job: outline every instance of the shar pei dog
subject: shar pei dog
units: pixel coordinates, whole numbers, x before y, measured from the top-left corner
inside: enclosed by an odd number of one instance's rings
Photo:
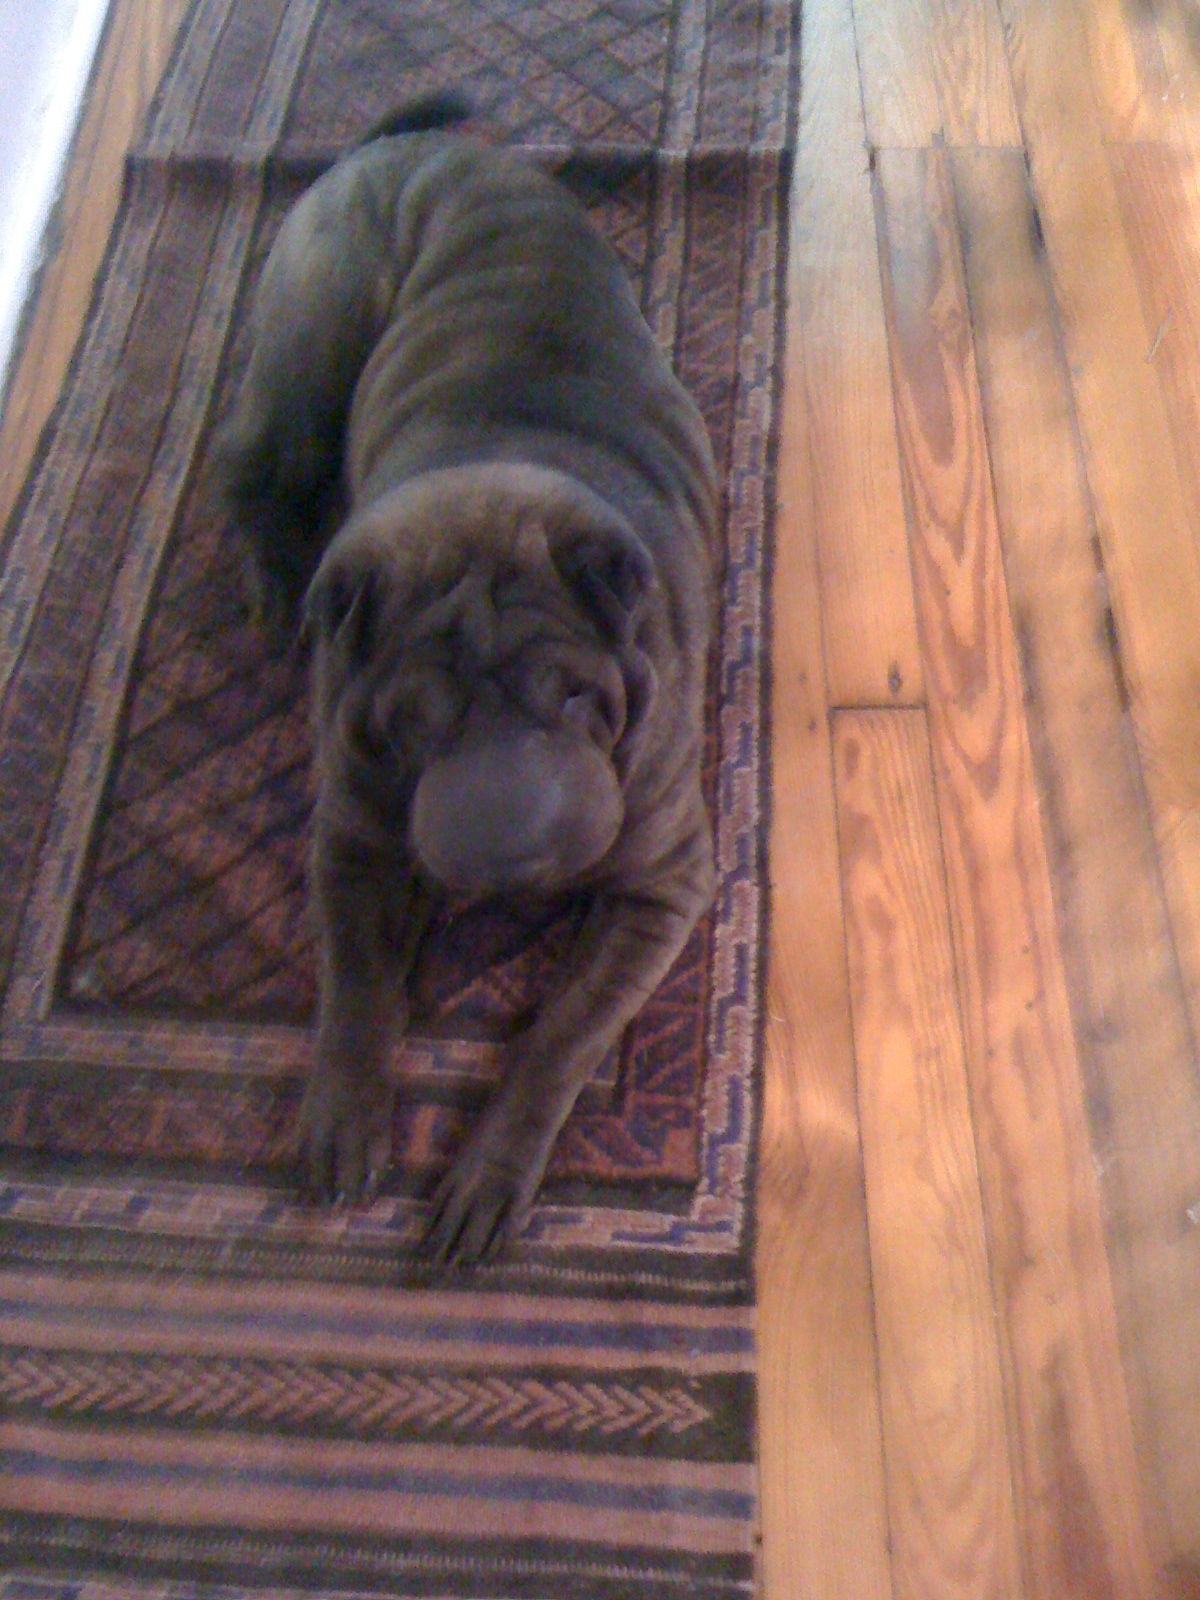
[[[228,496],[248,544],[263,611],[278,622],[294,615],[311,642],[315,793],[309,891],[320,961],[314,1060],[300,1115],[299,1160],[310,1191],[352,1201],[372,1193],[388,1160],[395,1085],[388,1076],[389,1043],[408,1023],[410,977],[436,912],[496,898],[578,894],[585,908],[570,952],[531,1021],[506,1044],[503,1077],[433,1197],[425,1247],[437,1261],[475,1261],[502,1248],[525,1224],[554,1142],[583,1085],[667,972],[713,894],[713,840],[701,790],[704,688],[713,603],[717,489],[706,427],[645,325],[620,263],[566,187],[518,155],[466,136],[458,110],[433,104],[396,117],[314,183],[287,215],[265,265],[253,306],[249,361],[219,446]]]

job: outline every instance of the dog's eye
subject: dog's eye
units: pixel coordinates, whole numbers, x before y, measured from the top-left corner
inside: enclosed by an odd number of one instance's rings
[[[525,663],[515,684],[511,685],[524,708],[538,721],[547,726],[571,726],[586,734],[597,745],[611,752],[624,731],[626,716],[624,688],[620,673],[613,663],[597,662],[595,674],[570,660],[544,659]]]
[[[461,718],[464,709],[462,696],[453,679],[446,673],[433,668],[422,668],[406,672],[395,685],[381,718],[387,742],[397,749],[440,744],[452,734]]]
[[[625,723],[625,706],[619,677],[610,685],[583,679],[577,674],[569,671],[559,671],[549,719],[584,733],[594,743],[610,753],[620,738]]]
[[[380,583],[375,573],[368,570],[352,572],[335,569],[327,575],[318,577],[310,590],[306,605],[306,627],[316,626],[345,653],[345,659],[356,668],[362,666],[369,658],[383,602]]]
[[[610,754],[618,741],[624,726],[624,708],[598,686],[590,685],[569,695],[562,703],[561,718],[563,724],[574,727],[591,739],[595,744]]]
[[[620,639],[628,634],[646,597],[654,586],[654,569],[648,554],[631,530],[609,529],[582,536],[555,551],[555,561],[575,600],[607,636]]]
[[[517,687],[520,700],[535,719],[546,724],[553,724],[560,720],[564,706],[571,698],[582,694],[584,686],[578,675],[556,663],[543,663],[522,672]]]

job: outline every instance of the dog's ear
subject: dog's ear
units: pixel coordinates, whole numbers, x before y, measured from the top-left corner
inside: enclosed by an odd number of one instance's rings
[[[554,543],[553,558],[560,577],[580,605],[609,640],[622,640],[630,635],[657,582],[654,566],[647,550],[631,529],[616,524],[592,529],[574,531]]]
[[[305,600],[302,637],[312,646],[320,639],[328,641],[350,670],[361,667],[368,660],[374,643],[382,601],[382,582],[379,574],[367,565],[348,566],[336,564],[323,566],[312,582]]]

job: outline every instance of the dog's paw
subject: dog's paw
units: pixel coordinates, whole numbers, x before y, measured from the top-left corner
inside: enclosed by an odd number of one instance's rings
[[[326,1203],[365,1203],[372,1199],[390,1162],[394,1090],[386,1082],[360,1079],[318,1069],[311,1077],[300,1109],[296,1152],[301,1188],[310,1199]]]
[[[440,1265],[469,1265],[495,1256],[517,1237],[527,1224],[549,1153],[534,1136],[514,1134],[502,1101],[491,1106],[473,1131],[434,1194],[422,1252]]]

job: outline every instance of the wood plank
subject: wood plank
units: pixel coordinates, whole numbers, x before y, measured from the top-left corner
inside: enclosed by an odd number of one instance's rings
[[[89,302],[93,279],[100,266],[120,196],[124,160],[167,59],[188,0],[113,0],[69,160],[55,233],[63,240],[41,274],[32,316],[5,400],[0,435],[0,531],[4,527],[22,485],[43,425],[57,400]]]
[[[1023,1571],[1029,1596],[1150,1597],[1153,1586],[1104,1239],[1022,704],[1022,691],[1007,599],[945,154],[888,152],[878,162],[902,457],[914,528],[914,573],[976,1133],[998,1315]]]
[[[1143,315],[1110,165],[1090,97],[1074,9],[1069,0],[1001,0],[1010,31],[1016,88],[1029,143],[1034,188],[1068,357],[1124,679],[1127,685],[1194,1037],[1200,1029],[1200,684],[1200,548],[1180,476],[1156,365],[1146,360],[1156,334]]]
[[[1094,535],[1065,366],[1021,156],[963,152],[952,162],[989,448],[1010,597],[1019,639],[1061,936],[1108,1220],[1108,1239],[1140,1457],[1165,1542],[1162,1563],[1200,1553],[1200,1275],[1200,1237],[1180,1224],[1200,1193],[1200,1086],[1136,759],[1107,640],[1107,596],[1094,561]]]
[[[799,341],[792,337],[789,352],[779,463],[772,661],[773,794],[770,853],[771,925],[768,956],[764,1096],[758,1187],[758,1289],[759,1411],[764,1593],[774,1600],[885,1600],[892,1593],[862,1168],[857,1117],[822,646],[806,393]]]
[[[922,710],[839,712],[834,722],[834,756],[858,1091],[866,1181],[895,1590],[908,1600],[1022,1595],[995,1313],[988,1264],[927,730]]]
[[[1022,142],[1013,94],[1002,30],[994,0],[927,0],[930,52],[947,145],[1016,146]]]
[[[942,134],[942,116],[930,47],[926,0],[854,0],[854,18],[860,69],[866,135],[874,148],[916,148],[929,146]]]
[[[1166,76],[1165,95],[1175,120],[1180,141],[1191,150],[1200,150],[1200,12],[1192,0],[1158,0],[1153,13]]]
[[[923,695],[900,478],[873,209],[858,84],[850,0],[809,0],[804,16],[804,97],[794,185],[791,290],[804,362],[812,439],[812,464],[829,696],[834,704],[917,703]]]
[[[1113,178],[1149,340],[1144,358],[1158,375],[1192,529],[1200,529],[1200,365],[1195,357],[1200,344],[1200,159],[1190,151],[1162,145],[1120,148],[1109,154]]]
[[[1103,137],[1114,142],[1174,137],[1177,126],[1168,91],[1168,81],[1152,10],[1134,0],[1089,0],[1080,12],[1086,38],[1090,78]]]
[[[992,0],[854,0],[867,134],[874,148],[925,148],[944,140],[952,144],[1017,145],[1021,141],[1000,20]]]

